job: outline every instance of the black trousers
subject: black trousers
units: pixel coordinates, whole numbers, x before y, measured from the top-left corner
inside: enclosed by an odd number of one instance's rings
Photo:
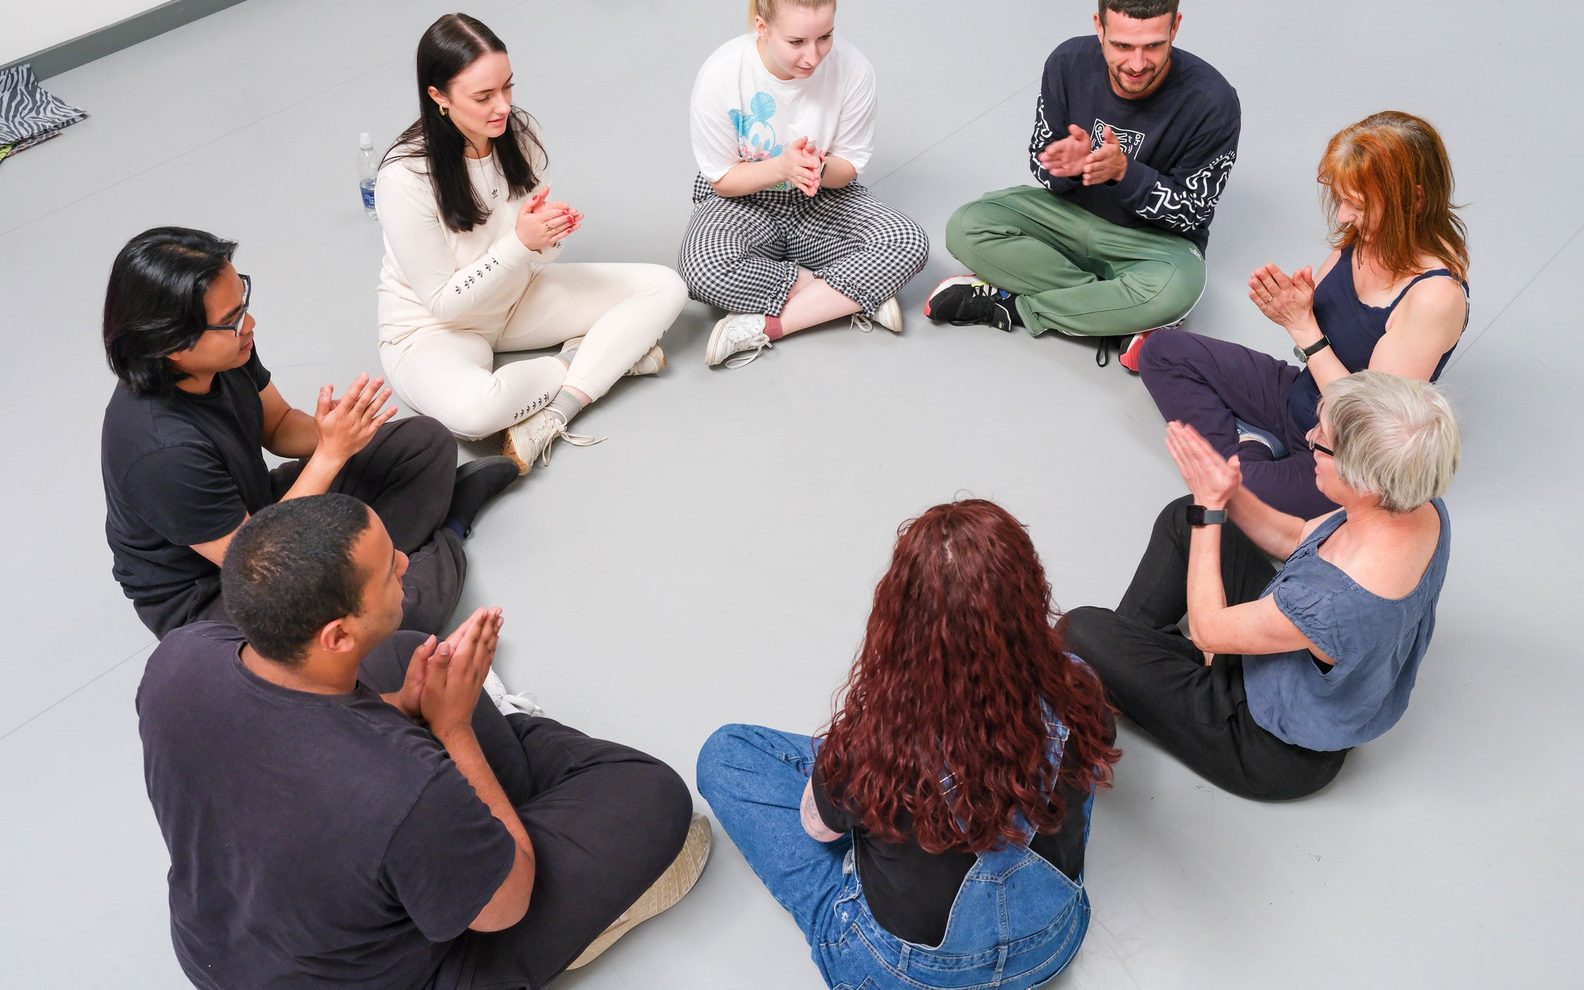
[[[1084,606],[1067,613],[1062,626],[1067,647],[1097,670],[1115,706],[1197,773],[1232,793],[1260,800],[1292,799],[1316,792],[1337,776],[1347,751],[1320,752],[1289,744],[1257,724],[1248,710],[1243,681],[1244,655],[1218,655],[1206,666],[1202,653],[1177,628],[1187,609],[1187,563],[1191,530],[1185,513],[1193,499],[1185,496],[1162,509],[1130,587],[1115,610]],[[1228,604],[1240,604],[1258,599],[1276,571],[1264,554],[1235,526],[1222,526],[1222,579]]]
[[[454,942],[429,988],[440,990],[518,990],[542,987],[560,973],[662,874],[682,850],[692,813],[692,797],[686,785],[671,767],[630,747],[590,737],[546,717],[504,716],[482,695],[472,723],[486,759],[518,812],[535,850],[536,874],[528,912],[519,924],[497,933],[467,932]],[[412,653],[425,637],[414,632],[399,632],[364,660],[360,678],[377,691],[388,692],[399,688]]]
[[[410,417],[385,424],[364,449],[348,461],[329,490],[350,495],[370,506],[384,523],[396,548],[409,555],[409,567],[404,579],[403,628],[437,634],[449,620],[459,600],[466,571],[466,558],[461,540],[441,526],[448,513],[456,474],[456,440],[442,424],[428,417]],[[166,621],[164,628],[151,627],[160,638],[176,627],[204,619],[230,621],[220,597],[218,572],[190,615],[179,621]],[[286,462],[271,471],[272,487],[277,500],[291,487],[307,463],[306,459]]]

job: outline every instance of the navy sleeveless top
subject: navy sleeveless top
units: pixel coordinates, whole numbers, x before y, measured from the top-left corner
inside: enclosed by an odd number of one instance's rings
[[[1377,307],[1362,303],[1353,284],[1352,246],[1343,248],[1337,262],[1316,287],[1313,303],[1315,317],[1336,356],[1350,373],[1367,369],[1376,345],[1386,332],[1386,324],[1396,306],[1410,289],[1421,281],[1433,277],[1451,277],[1451,272],[1443,267],[1416,275],[1386,307]],[[1302,433],[1318,424],[1317,407],[1321,392],[1311,373],[1306,367],[1294,383],[1288,399],[1289,415]],[[1456,346],[1455,342],[1442,356],[1429,379],[1433,382],[1437,380]],[[1464,280],[1461,284],[1467,299],[1468,287]]]

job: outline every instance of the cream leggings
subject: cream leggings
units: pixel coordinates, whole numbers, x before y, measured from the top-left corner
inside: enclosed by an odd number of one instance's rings
[[[562,387],[574,387],[595,401],[601,397],[660,339],[687,301],[687,288],[672,269],[650,264],[555,264],[541,268],[530,282],[502,328],[492,329],[420,329],[398,343],[382,343],[380,352],[387,379],[411,411],[436,418],[460,438],[479,439],[509,427],[546,405]],[[569,369],[557,358],[547,356],[495,365],[496,353],[549,348],[582,335]]]

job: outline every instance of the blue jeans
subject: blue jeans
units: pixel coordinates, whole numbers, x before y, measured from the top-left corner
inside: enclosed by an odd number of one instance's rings
[[[1084,889],[1025,846],[1009,845],[980,855],[959,889],[941,946],[929,947],[900,940],[875,922],[864,899],[848,835],[826,845],[806,835],[800,821],[800,802],[814,765],[813,739],[752,725],[726,725],[712,734],[699,753],[697,783],[721,825],[778,902],[790,912],[811,946],[813,958],[827,984],[839,990],[954,990],[992,988],[1023,990],[1041,985],[1059,973],[1075,955],[1088,926],[1090,906]]]

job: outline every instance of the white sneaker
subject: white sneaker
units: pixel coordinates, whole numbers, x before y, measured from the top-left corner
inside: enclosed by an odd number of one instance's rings
[[[657,374],[667,366],[667,357],[658,342],[624,374],[629,377],[653,375]]]
[[[653,375],[667,367],[667,359],[658,342],[623,375],[628,377]],[[563,355],[576,350],[585,341],[583,335],[568,339],[563,344],[559,353]]]
[[[901,308],[895,296],[891,297],[879,306],[872,317],[864,318],[855,316],[854,323],[865,332],[869,332],[872,328],[871,324],[877,324],[896,334],[901,334],[903,327],[903,317]],[[859,319],[863,319],[863,325],[858,324]]]
[[[488,672],[483,687],[492,702],[503,715],[518,713],[534,716],[544,715],[544,710],[530,694],[510,694],[501,679],[492,668]]]
[[[706,364],[712,368],[724,363],[727,368],[739,368],[753,361],[764,350],[773,346],[765,331],[766,318],[760,314],[729,314],[715,324],[706,348]],[[751,349],[752,353],[745,357],[733,357]]]
[[[537,460],[547,466],[550,460],[551,446],[558,437],[575,446],[590,446],[603,442],[603,438],[569,432],[565,420],[553,409],[546,407],[506,430],[503,445],[503,453],[515,462],[521,475],[529,473]]]

